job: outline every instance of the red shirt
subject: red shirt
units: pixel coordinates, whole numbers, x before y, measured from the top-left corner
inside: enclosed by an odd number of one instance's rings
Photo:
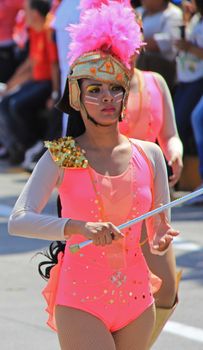
[[[30,44],[30,48],[29,57],[31,58],[33,66],[33,80],[51,80],[51,65],[58,61],[57,49],[56,44],[53,39],[52,33],[52,29],[45,27],[42,31],[38,32],[30,28],[29,33]]]
[[[24,2],[24,0],[0,0],[0,43],[6,41],[10,41],[12,40],[13,30],[15,23],[15,19],[18,11],[23,8]]]

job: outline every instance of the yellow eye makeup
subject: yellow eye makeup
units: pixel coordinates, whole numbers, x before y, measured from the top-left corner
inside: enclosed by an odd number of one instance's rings
[[[100,87],[96,85],[91,85],[87,87],[86,90],[87,92],[91,93],[95,93],[100,92]]]

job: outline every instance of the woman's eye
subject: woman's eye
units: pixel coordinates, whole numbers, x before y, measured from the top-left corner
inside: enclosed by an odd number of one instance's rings
[[[95,86],[96,87],[88,87],[87,90],[88,93],[96,93],[100,92],[100,88]]]
[[[113,86],[112,86],[111,90],[117,92],[123,91],[123,87],[119,85],[115,85]]]

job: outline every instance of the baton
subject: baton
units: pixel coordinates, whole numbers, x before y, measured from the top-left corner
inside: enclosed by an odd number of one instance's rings
[[[120,230],[127,228],[141,221],[160,213],[167,209],[174,207],[183,203],[200,195],[203,194],[203,188],[200,189],[192,192],[182,197],[170,202],[163,205],[138,217],[133,219],[118,226],[116,227]],[[86,240],[86,241],[76,244],[70,245],[69,248],[72,253],[76,253],[77,252],[81,249],[93,243],[93,240]]]

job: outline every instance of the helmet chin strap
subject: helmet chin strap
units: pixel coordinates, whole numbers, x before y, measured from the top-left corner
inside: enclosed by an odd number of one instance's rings
[[[98,126],[99,124],[90,116],[88,114],[82,102],[80,102],[80,112],[83,118],[86,119],[90,120],[94,125]]]
[[[94,118],[89,115],[88,114],[83,104],[84,103],[80,103],[81,110],[80,108],[80,110],[82,117],[87,119],[95,125],[96,126],[107,127],[110,125],[106,125],[98,123]],[[119,121],[122,120],[120,116],[119,117]]]
[[[99,124],[99,123],[95,121],[95,119],[88,115],[87,114],[87,119],[91,121],[94,125],[99,126],[101,126],[101,124]]]

